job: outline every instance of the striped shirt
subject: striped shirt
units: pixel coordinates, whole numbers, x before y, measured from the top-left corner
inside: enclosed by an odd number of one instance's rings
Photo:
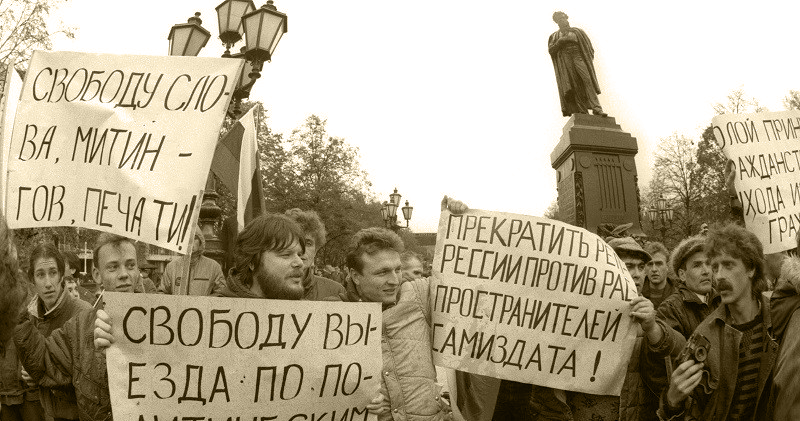
[[[759,372],[761,355],[764,351],[765,339],[763,317],[760,313],[754,320],[740,325],[731,326],[743,333],[739,348],[739,360],[736,386],[729,413],[728,420],[753,420],[757,403],[758,394]]]

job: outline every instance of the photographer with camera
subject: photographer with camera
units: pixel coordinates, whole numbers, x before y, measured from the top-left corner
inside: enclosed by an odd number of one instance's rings
[[[736,419],[741,420],[768,419],[773,409],[769,397],[772,379],[771,375],[777,355],[778,343],[773,339],[769,299],[762,294],[768,287],[763,272],[764,262],[763,247],[755,235],[734,223],[710,230],[704,245],[721,298],[721,305],[698,326],[687,344],[684,363],[678,360],[667,390],[661,397],[659,416],[661,420],[686,419],[719,420]]]

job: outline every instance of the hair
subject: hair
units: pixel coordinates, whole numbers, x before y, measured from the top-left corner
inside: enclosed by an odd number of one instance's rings
[[[752,296],[757,299],[768,289],[768,284],[765,278],[764,271],[765,262],[762,245],[756,235],[736,224],[730,223],[725,225],[712,227],[707,235],[704,249],[709,260],[719,256],[724,253],[740,260],[748,270],[754,269],[754,275],[752,279]]]
[[[327,234],[325,226],[317,212],[313,210],[304,211],[298,208],[294,208],[286,211],[285,214],[299,224],[305,234],[313,234],[317,248],[321,247],[326,241],[326,236]]]
[[[69,265],[70,269],[75,269],[77,272],[81,266],[81,262],[77,255],[70,251],[65,251],[61,253],[63,256],[66,264]]]
[[[405,266],[410,262],[413,260],[418,260],[421,264],[424,260],[416,253],[410,250],[405,250],[407,251],[402,252],[400,257],[402,262],[403,266]]]
[[[800,232],[799,230],[796,236],[796,243],[795,254],[798,256],[800,256]]]
[[[26,276],[19,269],[12,232],[6,225],[5,220],[0,213],[0,343],[5,343],[13,334],[13,330],[18,318],[17,317],[19,312],[26,301],[27,291],[25,283],[22,279]]]
[[[233,252],[233,268],[239,279],[245,286],[252,286],[253,275],[260,265],[261,256],[264,252],[284,250],[292,246],[295,242],[299,243],[304,254],[305,248],[304,233],[300,225],[288,216],[281,214],[267,213],[250,221],[238,235]]]
[[[670,254],[667,248],[660,242],[649,242],[643,247],[646,252],[652,256],[653,256],[657,253],[663,254],[668,263],[670,258]]]
[[[96,240],[93,251],[93,266],[99,269],[99,250],[106,245],[111,245],[116,248],[120,248],[123,243],[131,244],[135,249],[136,245],[135,240],[115,234],[104,232],[99,235]]]
[[[557,16],[562,15],[566,18],[568,18],[568,15],[565,13],[561,11],[557,11],[553,13],[552,18],[554,22],[557,22],[556,19]]]
[[[404,245],[400,237],[395,233],[387,229],[378,227],[370,227],[358,231],[352,238],[349,246],[345,262],[347,267],[361,273],[364,265],[363,258],[363,254],[373,255],[380,251],[387,250],[392,250],[402,254],[404,250]]]
[[[34,247],[30,254],[28,268],[28,277],[30,282],[34,282],[34,278],[35,264],[37,260],[51,258],[55,260],[59,273],[59,278],[63,277],[65,273],[65,265],[64,258],[62,255],[54,245],[49,243],[43,243]]]

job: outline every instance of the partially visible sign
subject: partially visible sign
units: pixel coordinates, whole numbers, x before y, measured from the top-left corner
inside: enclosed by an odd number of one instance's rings
[[[800,228],[800,110],[746,114],[725,114],[714,117],[712,123],[714,135],[726,158],[733,161],[736,191],[743,207],[745,224],[748,230],[756,234],[762,243],[766,254],[780,252],[797,247],[795,240]]]

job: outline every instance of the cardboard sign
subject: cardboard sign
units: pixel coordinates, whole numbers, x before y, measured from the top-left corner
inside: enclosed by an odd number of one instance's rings
[[[728,114],[717,116],[712,119],[713,133],[723,153],[735,166],[735,187],[743,207],[745,223],[748,230],[756,234],[762,243],[766,254],[776,253],[796,247],[795,237],[800,229],[800,141],[800,110],[743,114]]]
[[[367,420],[365,405],[378,394],[381,371],[381,306],[375,303],[305,302],[301,305],[292,301],[129,294],[105,292],[106,310],[114,322],[115,343],[106,352],[110,392],[114,419],[118,421],[150,421],[195,418],[221,420],[296,420],[328,419]]]
[[[433,322],[433,351],[436,364],[476,374],[567,390],[606,395],[619,395],[636,338],[637,326],[631,319],[629,301],[638,295],[636,287],[623,262],[601,238],[583,229],[554,220],[506,213],[471,210],[463,214],[455,215],[445,211],[441,216],[433,265],[435,284],[431,289]]]
[[[242,60],[213,58],[137,56],[36,51],[31,59],[15,119],[8,160],[9,167],[8,184],[5,193],[8,224],[12,228],[59,226],[76,226],[111,232],[183,253],[192,239],[190,229],[195,223],[211,160]]]

